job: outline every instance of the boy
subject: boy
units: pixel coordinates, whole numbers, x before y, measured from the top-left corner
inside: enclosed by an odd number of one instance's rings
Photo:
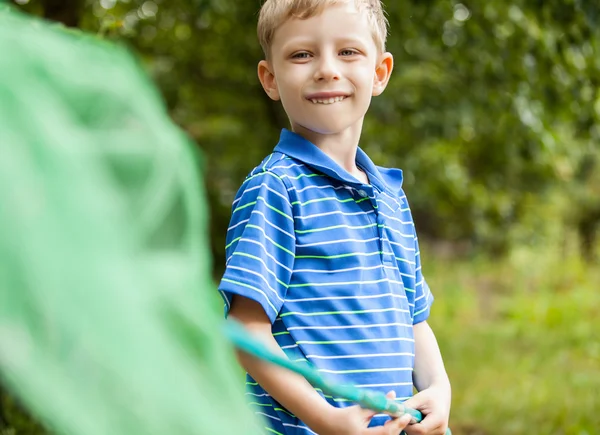
[[[258,75],[264,89],[271,99],[281,101],[291,123],[291,131],[284,128],[274,152],[252,171],[241,187],[232,206],[232,217],[227,236],[227,267],[219,287],[226,303],[226,311],[278,352],[284,352],[290,359],[311,364],[331,380],[383,392],[426,415],[421,423],[409,426],[407,417],[391,419],[314,390],[303,378],[240,353],[239,359],[248,373],[247,383],[251,406],[266,419],[270,434],[398,434],[403,428],[409,434],[443,434],[449,421],[450,386],[434,335],[426,322],[433,299],[421,273],[418,243],[407,200],[401,188],[402,171],[377,167],[358,146],[363,122],[372,97],[383,93],[393,68],[392,54],[385,52],[386,22],[379,0],[266,0],[259,15],[258,33],[266,58],[258,64]],[[420,391],[412,399],[413,385]]]

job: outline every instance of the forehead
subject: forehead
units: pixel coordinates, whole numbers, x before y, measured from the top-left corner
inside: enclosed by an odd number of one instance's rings
[[[374,45],[374,32],[365,13],[355,7],[354,2],[340,2],[340,3],[328,6],[320,13],[309,18],[304,19],[296,18],[290,18],[280,25],[274,33],[272,45],[272,49],[284,49],[286,46],[304,42],[329,42],[345,40],[353,40],[368,45]]]

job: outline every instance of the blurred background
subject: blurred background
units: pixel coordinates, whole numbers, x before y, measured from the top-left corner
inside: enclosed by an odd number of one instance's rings
[[[600,125],[600,6],[589,0],[493,0],[462,3],[450,0],[387,0],[386,8],[390,25],[388,49],[395,57],[395,71],[386,92],[374,100],[365,125],[361,146],[378,165],[400,167],[422,245],[424,273],[436,297],[430,322],[437,332],[453,387],[452,427],[456,435],[521,434],[600,434]],[[19,9],[130,47],[159,87],[173,120],[194,139],[203,154],[204,175],[210,201],[214,280],[218,279],[224,268],[224,241],[233,197],[246,174],[272,150],[287,119],[279,104],[267,99],[256,77],[256,66],[262,55],[255,32],[260,0],[12,0]],[[0,434],[44,434],[44,430],[5,392],[1,393]]]

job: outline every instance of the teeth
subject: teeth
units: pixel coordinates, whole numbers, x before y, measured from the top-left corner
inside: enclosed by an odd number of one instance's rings
[[[324,104],[326,105],[341,101],[345,99],[347,97],[343,96],[337,96],[339,97],[334,97],[327,99],[313,99],[309,100],[311,101],[315,104]]]

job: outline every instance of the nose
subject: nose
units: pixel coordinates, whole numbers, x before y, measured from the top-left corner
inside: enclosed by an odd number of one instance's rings
[[[319,57],[316,67],[314,78],[315,81],[325,81],[340,80],[340,74],[339,70],[336,56],[328,55],[323,55]]]

